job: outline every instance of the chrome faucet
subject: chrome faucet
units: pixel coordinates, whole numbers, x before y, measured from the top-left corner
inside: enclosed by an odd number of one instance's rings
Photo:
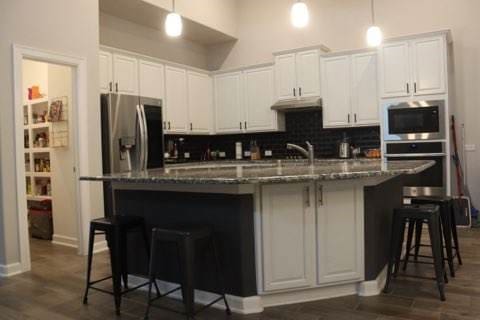
[[[314,148],[312,144],[307,141],[306,142],[308,150],[305,149],[295,144],[287,143],[287,146],[286,146],[288,150],[292,150],[293,149],[298,151],[309,160],[309,164],[312,165],[314,164]]]

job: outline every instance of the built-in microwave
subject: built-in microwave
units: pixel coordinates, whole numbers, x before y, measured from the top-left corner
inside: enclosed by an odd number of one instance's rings
[[[429,101],[421,101],[405,102],[393,104],[386,104],[383,108],[383,131],[384,141],[421,140],[441,140],[446,138],[445,121],[445,102],[442,100],[433,100]]]

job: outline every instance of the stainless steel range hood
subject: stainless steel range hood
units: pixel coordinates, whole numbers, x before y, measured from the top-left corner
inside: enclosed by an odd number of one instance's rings
[[[320,97],[309,97],[307,98],[278,101],[270,109],[283,112],[290,112],[297,111],[321,109],[322,105],[322,101]]]

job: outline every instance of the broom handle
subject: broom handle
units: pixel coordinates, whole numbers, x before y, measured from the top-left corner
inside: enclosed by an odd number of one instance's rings
[[[451,126],[452,136],[454,148],[454,152],[457,181],[457,190],[460,197],[464,195],[462,183],[463,181],[459,156],[458,153],[457,141],[455,123],[455,118],[453,114],[451,117]]]

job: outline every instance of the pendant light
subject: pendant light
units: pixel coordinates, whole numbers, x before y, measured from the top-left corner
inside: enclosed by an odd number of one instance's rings
[[[372,24],[367,31],[367,42],[368,46],[372,47],[376,47],[380,45],[382,43],[383,39],[383,35],[381,29],[377,26],[375,24],[375,13],[374,0],[371,0],[371,8]]]
[[[175,11],[175,0],[172,0],[172,12],[170,12],[167,16],[165,20],[165,31],[168,36],[173,37],[179,37],[182,33],[183,25],[181,16],[177,13]]]
[[[301,0],[298,0],[298,1],[294,3],[291,9],[291,22],[294,27],[299,28],[303,28],[308,25],[309,19],[309,13],[307,5]]]

